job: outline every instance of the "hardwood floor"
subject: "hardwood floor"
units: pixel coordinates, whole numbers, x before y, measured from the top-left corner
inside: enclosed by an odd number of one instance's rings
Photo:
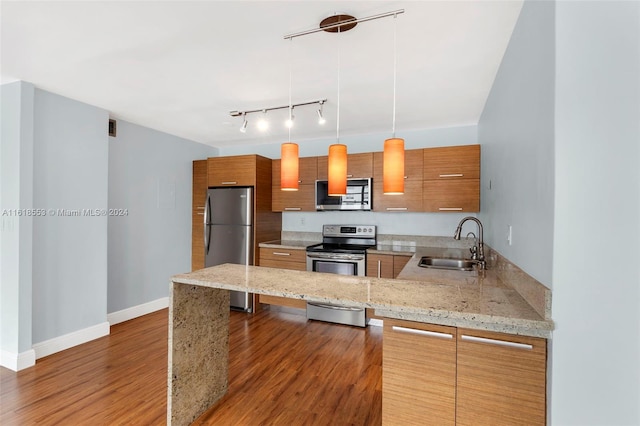
[[[297,425],[304,424],[327,425],[381,425],[381,388],[382,330],[378,327],[359,328],[311,321],[300,315],[263,310],[253,315],[232,312],[230,327],[230,381],[227,395],[195,421],[194,425]],[[16,373],[0,367],[0,425],[52,424],[97,425],[153,425],[166,423],[167,309],[111,327],[111,335],[39,360],[34,367]]]

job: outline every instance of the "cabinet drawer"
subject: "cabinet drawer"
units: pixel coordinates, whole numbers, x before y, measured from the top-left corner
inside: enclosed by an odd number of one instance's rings
[[[282,191],[279,186],[272,186],[272,211],[286,212],[289,211],[316,211],[315,198],[315,184],[300,184],[298,191]]]
[[[253,186],[256,182],[256,155],[243,155],[241,156],[219,157],[208,158],[208,187],[235,186]]]
[[[291,269],[306,270],[306,251],[303,249],[298,250],[292,249],[270,248],[262,247],[260,249],[260,266],[269,266],[264,262],[270,262],[271,264],[280,262],[284,264],[297,263],[301,264],[305,267],[301,269],[297,268],[288,268]],[[270,267],[285,267],[275,265]]]
[[[455,180],[425,180],[423,183],[423,210],[429,212],[476,212],[480,211],[480,183],[479,179],[457,179]]]
[[[465,146],[442,147],[436,148],[424,148],[424,179],[480,179],[480,145],[467,145]]]

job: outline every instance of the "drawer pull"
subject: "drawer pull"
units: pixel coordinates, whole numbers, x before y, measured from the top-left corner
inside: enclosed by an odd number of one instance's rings
[[[197,215],[204,215],[204,212],[196,212]]]
[[[442,211],[461,211],[464,210],[460,207],[440,207],[439,210]]]
[[[464,341],[483,343],[508,347],[521,349],[532,350],[533,346],[529,344],[519,343],[515,342],[492,339],[465,335],[461,335],[461,339]]]
[[[399,326],[392,326],[392,330],[405,333],[421,335],[425,336],[441,338],[446,339],[452,339],[453,335],[448,333],[444,333],[429,331],[410,328],[403,327]]]
[[[406,211],[409,209],[406,207],[387,207],[386,210],[389,211]]]
[[[347,176],[346,174],[347,178],[351,178],[354,176],[351,174],[347,174]]]
[[[200,210],[204,210],[206,208],[203,206],[197,206],[196,209]]]
[[[284,210],[287,211],[299,211],[302,209],[298,207],[285,207]]]
[[[237,181],[224,181],[226,182],[221,182],[222,185],[236,185],[237,183]]]
[[[461,173],[457,173],[453,174],[440,174],[439,177],[442,178],[457,177],[461,177],[465,176]]]
[[[292,255],[290,253],[282,252],[272,252],[273,255],[282,256],[288,256]]]

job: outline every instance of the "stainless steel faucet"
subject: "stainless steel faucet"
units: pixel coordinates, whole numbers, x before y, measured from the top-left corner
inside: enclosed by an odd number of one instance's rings
[[[471,254],[473,259],[477,264],[480,269],[486,269],[486,264],[484,254],[483,231],[483,226],[480,220],[474,217],[468,216],[461,220],[457,227],[454,235],[454,239],[460,240],[462,228],[463,225],[466,221],[471,220],[476,222],[478,226],[478,244],[470,249]]]

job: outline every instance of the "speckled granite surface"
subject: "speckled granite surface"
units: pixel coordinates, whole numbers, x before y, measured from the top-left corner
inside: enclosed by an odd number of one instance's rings
[[[447,325],[458,325],[471,328],[539,337],[549,337],[553,324],[551,320],[543,318],[520,295],[513,287],[503,282],[497,274],[491,271],[479,272],[474,271],[468,272],[426,269],[415,266],[418,270],[413,271],[412,260],[403,271],[404,279],[383,279],[308,272],[227,264],[217,266],[173,277],[173,282],[293,298],[323,303],[340,303],[352,306],[372,308],[384,316]],[[407,279],[414,278],[414,274],[419,274],[419,281]],[[420,256],[422,252],[417,252],[415,256]]]

